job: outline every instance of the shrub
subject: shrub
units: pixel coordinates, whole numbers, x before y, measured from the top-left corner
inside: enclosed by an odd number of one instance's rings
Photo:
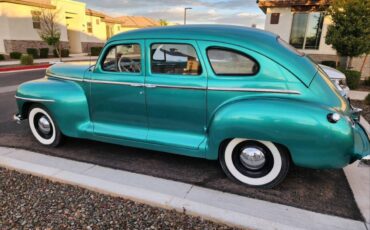
[[[359,71],[349,70],[347,70],[343,68],[336,68],[339,70],[344,73],[346,77],[346,81],[349,88],[352,89],[356,89],[358,88],[360,84],[361,74]]]
[[[61,52],[61,56],[64,57],[69,57],[69,49],[62,49]]]
[[[69,57],[69,50],[67,49],[62,49],[61,52],[61,57]],[[53,51],[54,57],[58,57],[57,51],[54,49]]]
[[[368,105],[370,105],[370,94],[368,94],[365,99],[365,103]]]
[[[40,58],[48,58],[49,54],[48,56],[49,52],[49,48],[40,48]]]
[[[13,59],[20,59],[22,54],[23,53],[17,52],[11,52],[10,54],[10,58]]]
[[[5,56],[2,54],[0,54],[0,61],[5,60]]]
[[[99,56],[100,52],[101,52],[103,47],[92,47],[90,48],[91,54],[91,56]]]
[[[38,50],[39,49],[33,48],[27,48],[27,54],[32,55],[33,58],[38,58],[39,57]]]
[[[22,54],[21,58],[20,59],[21,64],[24,65],[32,65],[33,63],[33,56],[29,54]]]
[[[368,77],[364,80],[364,85],[369,86],[370,86],[370,76]]]
[[[322,61],[321,64],[335,68],[336,68],[336,62],[334,61]]]

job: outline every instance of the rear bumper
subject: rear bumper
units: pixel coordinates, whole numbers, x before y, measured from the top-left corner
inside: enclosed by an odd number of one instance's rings
[[[354,159],[352,160],[359,160],[362,162],[359,164],[367,165],[369,164],[370,158],[370,148],[369,137],[364,127],[360,124],[356,122],[353,128],[354,134]]]

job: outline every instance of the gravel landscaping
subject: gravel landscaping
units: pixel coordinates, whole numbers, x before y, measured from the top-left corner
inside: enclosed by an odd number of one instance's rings
[[[156,208],[121,198],[105,195],[75,186],[58,183],[42,178],[33,176],[2,168],[0,168],[0,229],[58,229],[62,228],[85,229],[233,229],[227,226],[215,223],[171,210]]]

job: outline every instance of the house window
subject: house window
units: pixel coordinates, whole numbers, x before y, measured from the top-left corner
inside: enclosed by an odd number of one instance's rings
[[[279,22],[280,13],[272,13],[271,16],[270,20],[270,24],[278,24]]]
[[[118,25],[117,30],[120,31],[121,27],[119,26]]]
[[[31,11],[32,18],[33,24],[33,28],[36,29],[41,29],[41,12],[39,11]]]
[[[316,12],[312,13],[294,13],[290,39],[290,44],[296,48],[301,49],[319,49],[320,40],[321,36],[322,28],[323,24],[324,14],[320,12]]]
[[[92,33],[93,32],[92,23],[91,22],[87,22],[87,31],[88,33]]]
[[[96,18],[96,24],[99,25],[100,23],[99,17],[97,20]]]

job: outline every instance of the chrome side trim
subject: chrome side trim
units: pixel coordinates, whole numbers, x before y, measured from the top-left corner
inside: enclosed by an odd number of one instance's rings
[[[282,90],[274,89],[256,88],[229,88],[209,87],[208,90],[223,91],[232,91],[249,92],[256,92],[269,93],[273,93],[290,94],[300,94],[300,92],[299,91],[291,90]]]
[[[183,89],[200,90],[205,90],[208,88],[193,86],[175,86],[169,85],[153,84],[146,84],[148,85],[144,85],[148,88],[153,88],[157,87],[162,88],[170,88]]]
[[[84,79],[85,82],[95,83],[102,84],[106,84],[123,85],[137,87],[141,87],[145,85],[140,83],[126,82],[120,82],[112,81],[96,80],[88,79]]]
[[[155,87],[164,88],[189,89],[192,90],[207,90],[207,88],[195,86],[175,86],[171,85],[153,84],[146,84],[138,83],[126,82],[106,81],[102,80],[84,79],[80,79],[72,78],[61,76],[53,75],[49,75],[49,76],[62,79],[76,81],[80,81],[101,84],[108,84],[123,85],[136,87],[157,88]],[[248,92],[271,93],[290,94],[294,94],[298,95],[302,94],[299,91],[291,90],[269,89],[265,88],[243,88],[221,87],[209,87],[208,90],[221,91],[229,91]]]
[[[30,98],[15,96],[16,99],[27,100],[27,101],[42,102],[55,102],[55,100],[49,99],[44,99]]]
[[[85,80],[83,79],[74,78],[62,76],[51,74],[47,73],[49,74],[46,74],[47,77],[51,77],[58,78],[66,80],[77,81],[81,82]]]

